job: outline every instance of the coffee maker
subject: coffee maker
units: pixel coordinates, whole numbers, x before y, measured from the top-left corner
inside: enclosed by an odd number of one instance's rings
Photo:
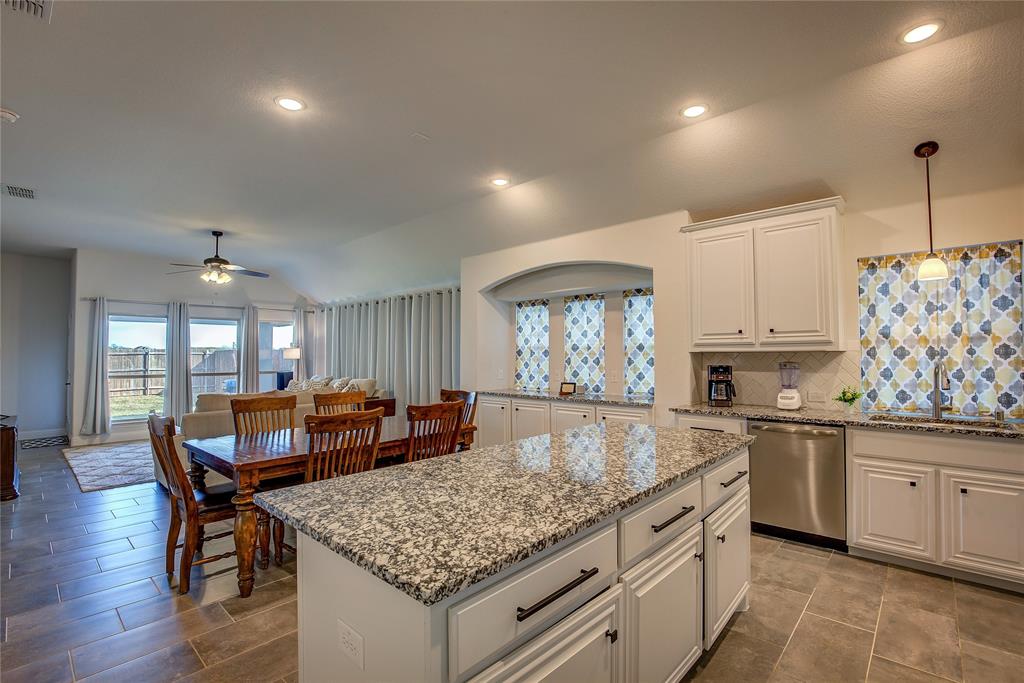
[[[732,379],[733,375],[731,365],[709,365],[708,370],[708,405],[718,407],[731,407],[736,396],[736,390]]]

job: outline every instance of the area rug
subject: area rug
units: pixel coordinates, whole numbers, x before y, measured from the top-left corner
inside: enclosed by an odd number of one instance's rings
[[[151,445],[148,440],[117,443],[64,449],[63,454],[74,474],[82,492],[87,492],[155,481]]]

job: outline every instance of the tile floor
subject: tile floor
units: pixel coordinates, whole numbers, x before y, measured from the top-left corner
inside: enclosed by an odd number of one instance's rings
[[[819,681],[922,682],[956,681],[994,683],[1024,680],[1024,595],[1010,593],[762,536],[752,537],[752,580],[750,611],[736,615],[711,651],[707,652],[686,677],[686,681],[758,681],[815,683]]]
[[[191,593],[178,597],[175,583],[164,574],[163,546],[167,521],[167,500],[153,483],[82,494],[57,449],[30,449],[21,453],[22,498],[0,505],[0,677],[5,683],[87,681],[297,681],[296,590],[295,561],[257,573],[257,587],[250,599],[238,599],[233,557],[194,569]],[[967,681],[1024,681],[1024,595],[1003,592],[759,536],[753,538],[751,610],[735,617],[719,641],[688,674],[687,681]],[[211,554],[231,545],[228,537],[206,545]]]

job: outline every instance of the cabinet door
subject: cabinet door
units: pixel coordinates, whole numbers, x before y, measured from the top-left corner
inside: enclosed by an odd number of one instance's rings
[[[483,447],[501,444],[511,441],[511,433],[510,400],[500,400],[480,399],[476,419],[478,430],[474,440],[479,447]]]
[[[833,317],[831,218],[823,211],[810,214],[766,221],[758,224],[755,233],[755,271],[757,283],[757,340],[759,344],[832,343]]]
[[[551,412],[552,432],[562,432],[577,427],[595,423],[595,410],[593,407],[553,403],[551,407]]]
[[[650,410],[635,410],[616,408],[598,408],[596,412],[597,422],[602,423],[616,422],[621,423],[651,424],[651,418],[652,414]]]
[[[704,535],[705,584],[704,597],[704,649],[710,649],[727,624],[733,613],[744,606],[750,583],[750,520],[749,487],[745,486],[720,508],[705,519],[703,527]]]
[[[548,403],[533,401],[512,401],[512,439],[517,440],[550,432],[550,415]]]
[[[625,635],[626,680],[632,683],[674,682],[680,680],[702,652],[702,605],[703,575],[700,557],[702,550],[702,526],[696,523],[690,530],[620,577],[625,589],[623,631]]]
[[[943,560],[945,564],[1024,581],[1024,477],[1017,475],[985,473],[942,469],[941,473]]]
[[[697,347],[738,346],[753,344],[755,339],[754,266],[753,236],[751,227],[729,227],[696,232],[690,235],[690,267],[692,343]]]
[[[614,585],[610,589],[477,676],[473,681],[543,681],[551,683],[614,683],[622,680],[622,669],[624,658],[621,654],[620,622],[622,594],[622,585]]]
[[[854,457],[852,461],[853,469],[853,483],[852,538],[849,544],[930,561],[935,561],[935,509],[934,468],[893,461]]]

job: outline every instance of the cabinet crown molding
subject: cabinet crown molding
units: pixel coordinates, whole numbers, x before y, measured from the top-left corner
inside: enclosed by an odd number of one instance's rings
[[[697,222],[679,228],[681,233],[689,233],[721,226],[790,214],[798,212],[827,208],[835,208],[839,214],[844,214],[845,200],[839,195],[831,197],[778,207]]]

